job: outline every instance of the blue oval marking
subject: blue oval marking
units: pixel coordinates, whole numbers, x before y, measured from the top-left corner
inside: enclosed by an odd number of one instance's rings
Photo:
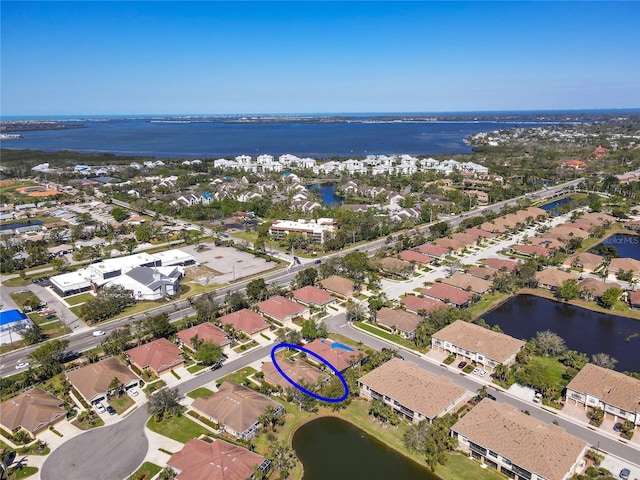
[[[297,345],[286,343],[281,343],[274,346],[271,351],[271,358],[274,365],[277,370],[283,377],[288,382],[296,388],[308,395],[319,400],[333,403],[337,403],[346,400],[349,394],[349,389],[346,381],[342,374],[329,362],[318,354],[303,347]],[[319,395],[299,385],[286,374],[279,366],[275,358],[275,352],[283,348],[291,348],[305,352],[305,353],[314,357],[324,364],[328,366],[340,380],[344,388],[345,394],[339,398],[330,398]]]

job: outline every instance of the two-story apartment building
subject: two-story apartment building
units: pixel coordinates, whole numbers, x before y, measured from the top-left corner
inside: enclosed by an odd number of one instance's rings
[[[583,405],[585,409],[601,407],[605,415],[612,415],[615,422],[628,420],[640,426],[640,380],[631,377],[619,372],[587,363],[571,381],[567,387],[566,399],[567,403],[572,402]]]
[[[371,400],[380,400],[391,407],[397,415],[414,423],[418,423],[423,420],[431,421],[454,410],[465,399],[466,390],[444,377],[436,375],[421,368],[413,363],[394,358],[360,378],[358,382],[361,397]]]
[[[505,334],[493,331],[475,324],[457,320],[432,335],[432,349],[451,352],[457,356],[462,356],[465,360],[474,362],[492,370],[499,364],[512,365],[515,361],[517,353],[524,347],[525,342],[514,338]]]

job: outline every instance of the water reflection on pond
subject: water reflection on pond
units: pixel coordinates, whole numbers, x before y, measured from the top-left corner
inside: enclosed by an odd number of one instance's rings
[[[335,417],[321,417],[302,426],[297,430],[293,438],[293,447],[304,466],[304,480],[328,480],[332,479],[369,480],[387,480],[391,479],[412,480],[440,480],[427,469],[406,458],[388,447],[362,430],[345,421]]]

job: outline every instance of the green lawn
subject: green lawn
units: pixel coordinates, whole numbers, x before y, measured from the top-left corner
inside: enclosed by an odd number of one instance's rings
[[[15,470],[8,476],[8,480],[17,480],[29,477],[37,473],[39,469],[36,467],[26,466],[19,469],[20,470]]]
[[[144,462],[138,470],[131,475],[127,480],[148,480],[154,477],[158,473],[163,469],[161,467],[150,462]]]
[[[221,383],[225,381],[229,381],[234,382],[239,384],[243,384],[246,379],[251,375],[258,372],[253,368],[248,366],[219,379],[218,379],[216,383]]]
[[[193,399],[199,398],[200,397],[212,395],[214,392],[209,389],[205,387],[200,387],[196,389],[191,391],[192,392],[187,393],[187,396]]]
[[[411,341],[385,331],[370,324],[362,322],[353,322],[355,326],[356,326],[374,335],[410,349],[414,350],[418,350],[415,344]]]
[[[206,434],[211,434],[212,432],[183,415],[181,416],[174,416],[157,423],[154,416],[148,421],[146,426],[152,431],[170,438],[179,442],[184,443],[192,439],[197,438],[201,435]]]
[[[35,294],[30,291],[24,293],[17,291],[9,294],[19,307],[22,308],[28,300],[33,301],[37,303],[41,301]]]
[[[202,370],[205,368],[207,368],[207,366],[203,364],[196,364],[188,367],[187,366],[187,371],[190,373],[194,374],[201,370]]]
[[[71,306],[75,306],[86,302],[95,298],[94,296],[87,292],[65,298],[65,301]]]
[[[127,394],[123,394],[119,399],[114,396],[109,400],[109,404],[116,410],[117,414],[121,415],[123,413],[135,403],[133,399],[128,396]]]

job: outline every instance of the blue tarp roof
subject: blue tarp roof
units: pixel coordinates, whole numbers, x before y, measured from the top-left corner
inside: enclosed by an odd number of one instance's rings
[[[16,309],[12,309],[14,310],[9,310],[0,312],[0,326],[9,324],[13,323],[17,321],[23,320],[28,318],[24,313]]]

